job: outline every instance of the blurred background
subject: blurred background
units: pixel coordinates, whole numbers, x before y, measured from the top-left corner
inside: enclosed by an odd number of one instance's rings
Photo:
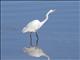
[[[40,48],[42,48],[46,54],[47,53],[51,58],[51,60],[79,60],[79,2],[75,1],[76,2],[72,1],[1,1],[1,60],[48,60],[44,57],[36,58],[30,56],[26,53],[23,52],[23,48],[26,46],[27,48],[29,45],[29,33],[24,34],[21,32],[23,27],[30,21],[37,19],[41,21],[43,21],[46,13],[51,9],[56,9],[56,11],[52,14],[49,16],[49,19],[45,25],[38,31],[40,40],[39,39],[39,44]],[[36,38],[33,32],[33,42],[35,45],[35,40]]]

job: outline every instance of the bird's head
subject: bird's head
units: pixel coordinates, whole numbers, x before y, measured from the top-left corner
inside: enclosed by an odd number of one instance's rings
[[[54,12],[56,9],[50,9],[49,12],[50,13]]]
[[[56,10],[57,9],[50,9],[46,15],[48,16],[50,14]]]

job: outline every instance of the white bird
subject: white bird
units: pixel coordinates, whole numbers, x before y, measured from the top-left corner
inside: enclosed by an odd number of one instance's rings
[[[48,60],[50,60],[50,57],[45,53],[44,53],[42,49],[37,47],[33,47],[27,48],[25,46],[24,50],[25,54],[26,52],[31,56],[35,57],[39,57],[43,56],[48,58]]]
[[[43,21],[35,20],[32,21],[27,24],[22,30],[23,33],[30,32],[30,44],[32,47],[32,37],[31,36],[32,32],[35,32],[36,34],[37,39],[36,42],[36,47],[38,45],[38,41],[39,39],[37,31],[38,30],[44,25],[44,22],[45,24],[48,19],[49,14],[55,11],[57,9],[52,10],[52,9],[48,11],[46,15],[44,20]]]

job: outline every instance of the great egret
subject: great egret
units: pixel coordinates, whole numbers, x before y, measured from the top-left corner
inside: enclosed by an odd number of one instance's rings
[[[36,42],[36,47],[38,45],[38,41],[39,39],[38,35],[37,30],[41,28],[48,19],[49,14],[55,11],[57,9],[52,10],[52,9],[48,11],[46,15],[44,20],[40,22],[39,20],[34,20],[28,23],[22,30],[23,33],[30,32],[30,46],[32,46],[32,35],[31,37],[32,32],[35,32],[36,34],[37,39]]]
[[[26,52],[31,56],[35,57],[39,57],[43,56],[48,58],[48,60],[50,60],[50,57],[45,53],[44,53],[42,49],[37,47],[30,47],[28,48],[24,47],[24,51],[26,54]]]

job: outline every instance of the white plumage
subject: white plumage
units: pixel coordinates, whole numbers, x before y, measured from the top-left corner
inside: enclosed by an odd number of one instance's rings
[[[48,20],[48,15],[56,10],[54,9],[55,10],[51,10],[53,9],[49,10],[47,14],[46,13],[46,18],[41,22],[38,20],[34,20],[28,23],[22,30],[23,33],[30,32],[35,32],[39,29],[41,28],[39,27],[42,27],[44,23]]]
[[[28,25],[24,27],[22,31],[23,33],[30,32],[36,32],[41,26],[41,24],[39,20],[35,20],[31,21],[31,22],[27,24]]]

